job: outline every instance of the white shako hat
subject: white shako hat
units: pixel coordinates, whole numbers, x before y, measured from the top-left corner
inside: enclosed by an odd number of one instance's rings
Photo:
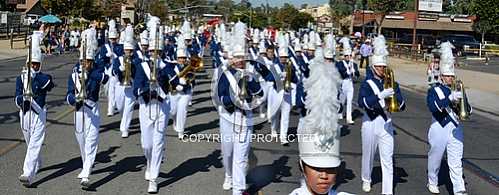
[[[297,130],[299,138],[298,141],[300,159],[309,166],[321,168],[330,168],[339,167],[341,163],[340,154],[340,126],[338,123],[338,110],[340,106],[337,96],[341,81],[340,75],[335,67],[331,66],[324,62],[324,58],[318,57],[311,61],[310,71],[310,75],[309,79],[304,80],[304,89],[307,94],[307,98],[305,101],[305,107],[309,113],[303,119],[304,125]],[[324,55],[321,47],[316,49],[315,55],[320,57]]]
[[[351,55],[352,53],[352,48],[350,44],[350,40],[349,38],[345,36],[346,37],[342,37],[339,41],[342,45],[343,50],[342,50],[341,54],[344,56],[347,55]]]
[[[389,53],[388,52],[387,48],[386,41],[383,35],[378,35],[380,36],[375,37],[373,41],[373,48],[372,65],[381,66],[387,66],[387,58]]]
[[[162,33],[163,28],[160,28],[160,20],[159,18],[155,16],[151,16],[148,21],[147,24],[147,28],[149,32],[149,45],[148,49],[150,50],[154,50],[159,49],[157,50],[162,50],[164,46],[164,40],[163,31]]]
[[[266,49],[267,49],[265,45],[265,41],[263,40],[262,39],[259,43],[258,48],[258,50],[260,54],[265,53],[266,53]]]
[[[233,37],[232,43],[233,43],[232,47],[233,55],[234,57],[241,56],[246,56],[246,24],[243,23],[239,21],[235,24],[234,28]]]
[[[325,42],[326,40],[324,51],[324,57],[327,58],[331,59],[334,58],[335,54],[335,49],[336,47],[334,35],[330,34],[329,33],[326,37]]]
[[[33,33],[31,36],[31,44],[30,42],[31,50],[31,61],[41,63],[42,61],[42,54],[41,50],[40,45],[43,39],[43,31],[33,31]],[[29,60],[28,58],[27,61]]]
[[[184,40],[188,40],[192,39],[191,35],[192,31],[191,29],[190,22],[186,20],[184,20],[184,21],[180,30],[180,31],[183,35]]]
[[[89,28],[83,31],[81,36],[82,38],[83,43],[80,50],[80,60],[84,59],[83,58],[83,52],[86,52],[85,53],[87,61],[88,60],[94,60],[98,46],[97,37],[96,31],[94,26],[91,26],[91,28]],[[86,50],[84,51],[83,50],[83,44],[85,44]]]
[[[140,37],[140,45],[149,45],[149,34],[148,30],[145,30],[141,32]]]
[[[108,35],[110,39],[113,39],[118,38],[118,31],[117,29],[115,20],[111,19],[108,23]]]
[[[443,75],[451,76],[455,76],[454,63],[455,65],[455,58],[453,55],[452,50],[454,46],[449,42],[447,41],[440,44],[440,62],[439,66],[440,72]]]
[[[258,28],[256,28],[253,30],[252,39],[252,43],[254,44],[258,44],[260,41],[260,32]]]
[[[297,36],[293,41],[294,48],[295,52],[300,52],[302,51],[302,47],[300,43],[300,40]]]
[[[315,51],[316,49],[316,40],[317,36],[316,36],[314,31],[311,31],[309,34],[309,38],[307,44],[307,50],[310,50]]]
[[[278,51],[279,57],[288,57],[288,56],[289,47],[288,49],[289,41],[287,41],[286,36],[281,32],[279,32],[277,36],[278,48],[279,46]]]
[[[177,44],[177,48],[176,52],[177,58],[183,57],[187,57],[187,49],[183,36],[185,36],[184,34],[180,34],[179,37],[181,41],[178,41]],[[191,35],[186,35],[189,36]]]
[[[123,35],[124,35],[123,45],[125,50],[133,50],[135,48],[134,35],[134,30],[132,26],[131,25],[127,25],[127,27],[126,27]]]

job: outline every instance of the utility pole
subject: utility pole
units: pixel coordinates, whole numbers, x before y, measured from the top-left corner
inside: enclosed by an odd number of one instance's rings
[[[414,53],[414,55],[413,57],[415,58],[417,47],[416,37],[417,37],[416,33],[417,29],[417,23],[419,15],[418,8],[419,10],[419,0],[415,0],[415,15],[413,29],[413,36],[412,45],[412,49]]]

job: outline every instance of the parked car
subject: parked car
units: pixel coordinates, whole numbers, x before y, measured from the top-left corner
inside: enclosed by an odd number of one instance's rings
[[[452,43],[453,44],[455,48],[453,52],[455,52],[457,56],[462,56],[464,53],[464,48],[467,47],[470,49],[478,49],[480,48],[480,44],[474,37],[470,35],[458,34],[454,34],[452,35],[447,35],[443,37],[442,36],[442,41],[448,41]]]

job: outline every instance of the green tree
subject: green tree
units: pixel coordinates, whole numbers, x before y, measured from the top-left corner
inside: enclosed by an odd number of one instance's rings
[[[407,7],[407,3],[406,1],[392,0],[368,0],[368,4],[370,9],[373,10],[379,14],[380,14],[380,19],[377,31],[379,35],[381,33],[382,26],[385,16],[391,12],[396,11],[401,11],[406,9]]]
[[[484,37],[486,33],[499,33],[499,7],[496,2],[487,0],[472,0],[470,6],[470,13],[477,16],[477,21],[473,24],[476,31],[482,34],[482,42],[484,41]]]

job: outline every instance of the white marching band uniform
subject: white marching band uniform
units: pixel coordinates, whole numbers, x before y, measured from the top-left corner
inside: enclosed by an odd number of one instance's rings
[[[340,40],[343,46],[343,50],[342,52],[343,56],[352,56],[350,60],[342,60],[337,62],[336,65],[343,79],[341,89],[340,100],[342,104],[346,104],[346,122],[349,124],[353,124],[352,115],[352,104],[354,93],[353,81],[354,77],[360,76],[357,66],[357,64],[353,62],[352,49],[350,43],[350,39],[345,37]]]
[[[81,156],[83,163],[82,170],[78,176],[81,180],[82,187],[88,187],[90,184],[88,179],[94,162],[98,146],[100,121],[99,104],[98,102],[99,96],[100,85],[104,85],[108,80],[109,76],[105,74],[101,64],[94,63],[92,69],[88,70],[85,76],[86,98],[83,102],[77,102],[77,96],[84,91],[82,91],[82,84],[80,78],[80,73],[84,67],[81,63],[77,63],[73,69],[73,71],[68,80],[68,90],[66,99],[69,104],[76,107],[75,116],[75,132],[76,138],[80,147]],[[83,43],[86,47],[86,51],[81,50],[80,60],[84,61],[89,60],[94,61],[97,48],[96,31],[93,26],[82,33]],[[83,51],[86,57],[87,58],[83,59]]]
[[[397,83],[395,89],[383,89],[384,80],[374,76],[374,69],[373,75],[365,79],[362,83],[359,91],[358,104],[364,109],[364,113],[361,131],[362,139],[362,159],[361,176],[363,183],[362,187],[365,192],[371,191],[371,175],[376,151],[378,148],[381,162],[382,176],[382,194],[393,194],[393,161],[394,139],[394,131],[391,120],[391,114],[386,109],[385,98],[395,94],[397,100],[400,104],[400,110],[405,109],[405,103]],[[374,39],[373,43],[375,48],[373,58],[373,66],[387,66],[387,59],[388,51],[386,50],[385,39],[380,35]]]
[[[449,87],[442,83],[437,83],[428,90],[427,105],[432,114],[432,122],[428,134],[428,138],[430,146],[428,153],[428,189],[433,193],[438,193],[438,175],[444,152],[447,152],[447,162],[449,169],[450,178],[453,185],[453,193],[461,195],[466,194],[462,163],[463,153],[463,143],[464,139],[463,132],[463,128],[458,118],[456,113],[452,107],[452,101],[456,101],[463,96],[462,92],[454,91]],[[455,62],[452,52],[451,43],[445,42],[440,45],[441,56],[440,67],[441,75],[451,76],[455,76],[454,66]]]
[[[43,38],[43,31],[34,31],[31,37],[30,43],[31,51],[31,62],[40,63],[40,68],[36,71],[30,66],[31,72],[29,76],[27,69],[23,70],[21,75],[16,78],[15,104],[20,109],[19,114],[21,127],[27,148],[23,166],[23,173],[19,178],[22,183],[27,186],[31,185],[32,180],[41,166],[41,158],[40,153],[43,143],[46,131],[45,127],[47,116],[47,110],[45,105],[47,92],[51,90],[54,86],[51,76],[41,72],[42,56],[40,45]],[[28,87],[28,77],[31,77],[31,83],[32,97],[24,96]]]
[[[221,145],[223,157],[223,163],[225,171],[225,177],[223,187],[226,191],[232,188],[233,195],[239,195],[245,192],[246,188],[246,175],[248,168],[248,160],[251,138],[253,127],[252,111],[241,104],[248,104],[247,100],[241,100],[237,97],[233,97],[230,90],[237,94],[241,90],[236,79],[237,69],[230,67],[220,72],[221,76],[217,87],[218,97],[223,106],[219,111],[220,115],[220,121]],[[233,43],[232,48],[228,48],[234,56],[239,56],[243,57],[246,55],[244,34],[246,30],[245,24],[239,22],[235,24]],[[248,92],[253,98],[257,96],[263,96],[263,91],[253,75],[250,75],[251,79],[248,82]]]

